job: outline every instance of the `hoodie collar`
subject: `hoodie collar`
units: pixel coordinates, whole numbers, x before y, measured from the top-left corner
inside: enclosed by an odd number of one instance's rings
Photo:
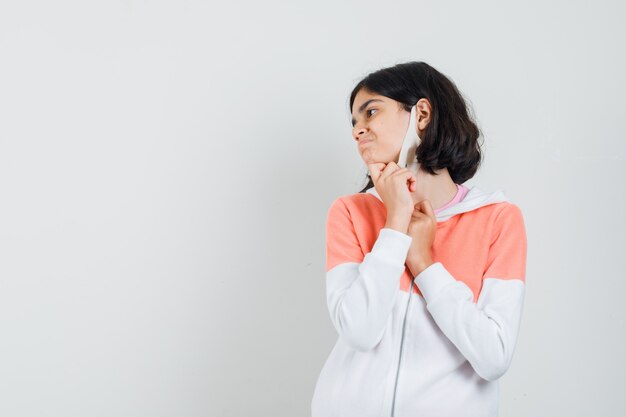
[[[484,191],[472,185],[463,200],[439,212],[435,215],[438,222],[447,220],[457,214],[471,211],[491,204],[509,201],[502,190],[499,190],[491,192]],[[375,189],[375,187],[372,187],[365,192],[372,195],[381,201],[383,201]]]

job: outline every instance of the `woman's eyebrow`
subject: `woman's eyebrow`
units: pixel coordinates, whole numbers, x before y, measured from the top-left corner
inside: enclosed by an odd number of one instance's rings
[[[369,104],[372,102],[378,101],[383,102],[383,100],[379,99],[370,99],[363,103],[359,108],[357,113],[362,113],[363,111],[367,106]],[[353,128],[356,122],[354,118],[352,118],[352,124]]]

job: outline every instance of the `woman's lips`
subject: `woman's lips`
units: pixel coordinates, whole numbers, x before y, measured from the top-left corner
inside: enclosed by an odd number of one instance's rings
[[[360,148],[365,145],[372,142],[372,140],[364,140],[366,141],[359,142],[358,147]]]

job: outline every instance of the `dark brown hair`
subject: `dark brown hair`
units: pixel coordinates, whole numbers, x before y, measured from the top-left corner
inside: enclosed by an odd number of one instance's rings
[[[436,170],[447,168],[454,183],[461,184],[474,176],[480,165],[482,157],[479,139],[481,132],[473,118],[469,113],[465,100],[455,84],[447,77],[426,63],[413,61],[378,70],[369,74],[355,86],[350,96],[350,115],[355,97],[361,89],[396,100],[408,111],[422,98],[427,98],[431,105],[431,117],[416,152],[416,157],[422,169],[434,176]],[[363,193],[374,185],[368,172],[368,183],[359,193]]]

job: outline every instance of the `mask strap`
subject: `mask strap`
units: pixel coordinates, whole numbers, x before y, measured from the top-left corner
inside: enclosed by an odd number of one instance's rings
[[[421,141],[416,130],[416,107],[415,105],[411,108],[410,121],[402,146],[397,163],[401,168],[409,168],[416,172],[419,165],[417,162],[415,152]]]

